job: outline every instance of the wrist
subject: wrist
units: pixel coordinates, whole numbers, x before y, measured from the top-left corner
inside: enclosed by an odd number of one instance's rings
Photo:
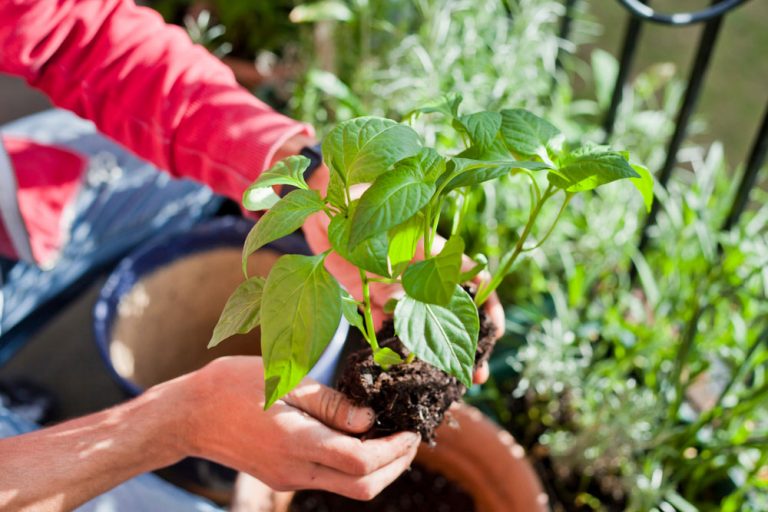
[[[296,134],[285,140],[275,152],[271,162],[269,162],[269,167],[270,167],[284,158],[294,155],[298,155],[304,148],[313,146],[317,144],[317,140],[313,137],[305,134]]]
[[[150,434],[147,449],[154,453],[159,463],[158,467],[164,467],[175,463],[186,457],[196,454],[196,440],[194,435],[195,429],[193,423],[196,416],[193,409],[194,383],[193,374],[180,377],[171,381],[154,386],[136,399],[137,405],[134,410],[137,417],[146,422],[146,430]]]

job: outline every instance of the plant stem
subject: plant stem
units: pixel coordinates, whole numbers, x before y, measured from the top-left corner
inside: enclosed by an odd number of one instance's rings
[[[543,205],[555,193],[553,185],[549,184],[543,195],[531,212],[528,220],[512,252],[507,254],[503,259],[500,267],[491,280],[486,286],[482,286],[478,291],[475,298],[475,302],[479,307],[488,299],[493,292],[501,283],[521,253],[526,240],[530,234]]]
[[[431,254],[431,247],[432,243],[431,234],[431,205],[427,206],[425,211],[424,226],[424,250],[425,258],[428,258]]]
[[[707,308],[702,308],[698,301],[698,297],[694,296],[692,300],[696,302],[694,311],[686,326],[683,338],[675,359],[672,375],[670,380],[674,387],[673,401],[668,410],[667,418],[670,423],[675,423],[678,411],[684,399],[684,384],[682,380],[682,372],[697,333],[697,325],[702,315]]]
[[[370,294],[370,287],[369,280],[364,270],[359,270],[363,286],[363,292],[364,302],[363,306],[366,331],[366,338],[375,353],[380,349],[377,340],[373,322]]]
[[[534,246],[528,248],[524,248],[522,252],[528,252],[536,249],[540,247],[549,237],[553,232],[555,228],[571,199],[575,195],[572,193],[566,193],[565,198],[557,215],[549,229],[545,234],[542,239],[537,242]]]

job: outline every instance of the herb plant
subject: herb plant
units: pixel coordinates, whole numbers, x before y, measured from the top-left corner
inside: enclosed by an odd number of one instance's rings
[[[583,237],[558,241],[558,252],[547,246],[553,260],[567,253],[572,262],[561,275],[550,263],[545,296],[534,292],[507,311],[508,335],[499,342],[490,363],[493,383],[471,398],[497,417],[534,458],[542,459],[543,480],[551,482],[553,510],[674,510],[727,511],[768,509],[768,371],[768,271],[768,208],[764,191],[753,191],[756,208],[746,212],[729,232],[720,231],[739,183],[725,163],[720,144],[690,151],[692,172],[679,171],[658,195],[665,203],[650,245],[641,253],[633,243],[611,248],[609,240],[637,240],[636,230],[606,220],[607,212],[626,217],[633,210],[625,193],[604,194],[592,201],[588,212],[569,209],[558,230],[581,226],[586,219],[593,219],[593,229]],[[630,260],[639,268],[636,284],[626,276]]]
[[[437,113],[447,117],[465,144],[465,150],[449,157],[423,145],[419,135],[410,127],[385,118],[363,117],[341,123],[330,132],[322,145],[323,159],[330,169],[330,182],[325,197],[308,187],[302,176],[310,161],[300,155],[287,158],[272,167],[246,190],[242,203],[250,210],[269,209],[249,233],[243,251],[243,270],[247,279],[235,291],[227,303],[209,345],[214,346],[234,333],[244,333],[261,324],[267,407],[296,386],[317,361],[336,330],[342,316],[359,329],[371,347],[374,359],[383,369],[418,358],[470,385],[479,329],[478,309],[490,296],[521,255],[532,248],[525,245],[545,202],[561,196],[561,213],[574,194],[620,179],[631,179],[650,205],[652,180],[644,167],[629,164],[627,154],[596,146],[566,147],[556,126],[525,110],[517,109],[459,114],[460,97],[451,95],[415,111],[411,115]],[[530,182],[531,206],[528,219],[512,251],[505,255],[497,273],[487,282],[481,283],[474,298],[461,286],[485,268],[481,258],[469,271],[461,272],[465,244],[459,233],[464,218],[471,213],[464,207],[452,218],[449,238],[438,254],[433,253],[440,215],[448,201],[460,201],[470,188],[508,174],[524,176]],[[309,215],[322,212],[330,218],[328,234],[332,249],[316,256],[284,255],[277,261],[266,279],[247,276],[247,257],[265,245],[298,229]],[[406,360],[389,348],[380,346],[373,326],[370,282],[399,283],[406,293],[394,306],[394,330],[410,354]],[[324,260],[332,250],[359,269],[362,284],[362,301],[355,300],[324,267]],[[296,188],[281,198],[273,192],[272,185],[289,185]],[[353,199],[350,188],[358,184],[371,184],[359,199]],[[414,262],[418,244],[422,242],[426,259]],[[555,220],[538,244],[554,229]]]

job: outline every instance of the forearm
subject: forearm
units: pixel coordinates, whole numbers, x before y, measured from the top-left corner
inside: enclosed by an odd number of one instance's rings
[[[231,71],[203,48],[193,44],[181,29],[166,25],[155,11],[134,5],[131,0],[19,0],[0,4],[0,71],[22,76],[32,85],[44,91],[55,103],[95,122],[99,129],[134,152],[174,175],[188,177],[207,184],[220,193],[239,199],[241,193],[274,159],[277,151],[289,138],[299,135],[312,136],[310,128],[276,113],[237,84]]]
[[[153,389],[136,399],[114,408],[21,436],[0,440],[0,510],[21,510],[50,511],[71,510],[92,498],[139,474],[174,463],[182,457],[184,451],[177,440],[183,437],[179,431],[184,428],[184,415],[172,405],[168,406],[165,386]]]

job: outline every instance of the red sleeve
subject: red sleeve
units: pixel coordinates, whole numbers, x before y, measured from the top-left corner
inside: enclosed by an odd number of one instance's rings
[[[94,122],[101,131],[137,154],[176,176],[185,176],[207,184],[218,192],[239,200],[245,187],[269,165],[277,149],[289,138],[297,134],[312,135],[311,128],[276,113],[237,84],[231,71],[203,48],[193,44],[181,28],[166,25],[158,14],[148,8],[138,7],[130,0],[0,0],[0,71],[21,76],[48,95],[54,103]]]

